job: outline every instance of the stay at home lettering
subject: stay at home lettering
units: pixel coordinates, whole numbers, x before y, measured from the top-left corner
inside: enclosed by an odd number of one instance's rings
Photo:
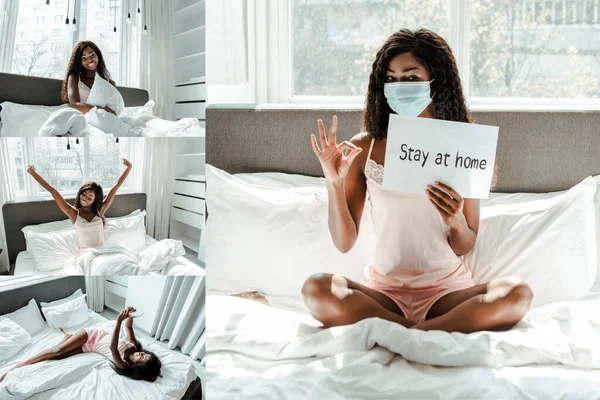
[[[448,167],[453,165],[454,168],[474,169],[485,170],[487,166],[487,160],[475,158],[473,157],[460,155],[459,151],[457,151],[453,164],[451,155],[447,152],[443,153],[437,153],[434,160],[435,164],[441,166]],[[412,161],[420,163],[421,167],[425,167],[429,158],[430,151],[427,151],[410,147],[406,144],[402,144],[400,148],[401,152],[399,158],[404,161]]]

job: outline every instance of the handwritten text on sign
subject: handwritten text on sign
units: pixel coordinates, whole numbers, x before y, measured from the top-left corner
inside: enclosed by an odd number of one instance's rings
[[[498,127],[454,122],[432,119],[400,116],[392,114],[389,121],[384,174],[384,189],[404,192],[425,194],[426,186],[437,180],[449,185],[465,198],[487,198],[492,180],[498,134]]]

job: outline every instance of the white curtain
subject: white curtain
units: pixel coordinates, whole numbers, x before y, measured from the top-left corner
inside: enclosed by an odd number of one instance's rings
[[[207,1],[207,54],[210,60],[207,64],[207,74],[210,85],[242,85],[248,82],[247,35],[247,0]]]
[[[85,280],[87,299],[88,308],[95,312],[101,312],[104,310],[105,300],[105,277],[101,276],[86,276]]]
[[[160,240],[168,238],[171,210],[171,202],[174,188],[175,168],[175,150],[176,140],[169,138],[153,138],[145,140],[144,159],[142,170],[145,172],[142,178],[142,190],[147,196],[147,220],[146,224],[147,228],[147,233],[155,239]]]
[[[205,354],[205,283],[204,276],[168,276],[158,308],[157,314],[150,334],[158,340],[166,341],[170,349],[180,348],[182,353],[190,355],[193,359],[203,359]]]
[[[0,0],[0,71],[5,72],[11,72],[12,66],[12,60],[16,31],[19,2],[12,0]]]
[[[11,182],[9,162],[8,151],[9,153],[9,145],[7,139],[2,139],[0,142],[0,206],[2,206],[8,201],[13,200],[13,194]],[[7,250],[7,244],[4,229],[4,223],[2,214],[0,211],[0,248],[4,250],[0,255],[0,272],[8,272],[10,269],[10,265]]]
[[[151,99],[155,101],[154,113],[158,117],[169,120],[174,120],[174,66],[173,61],[171,19],[172,15],[172,1],[155,1],[145,0],[145,13],[139,28],[141,33],[146,25],[148,34],[140,36],[141,40],[139,67],[139,75],[140,87],[148,91]]]

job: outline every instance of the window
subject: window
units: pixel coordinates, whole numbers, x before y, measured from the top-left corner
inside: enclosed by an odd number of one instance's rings
[[[120,67],[121,63],[121,42],[120,38],[122,33],[120,19],[121,15],[120,6],[121,2],[111,2],[110,5],[111,12],[116,12],[117,18],[117,33],[113,33],[114,21],[113,16],[108,22],[104,17],[100,19],[106,21],[104,24],[95,22],[99,14],[105,15],[105,11],[95,11],[101,8],[102,1],[98,0],[87,0],[87,11],[81,15],[81,21],[85,21],[85,25],[90,28],[86,32],[82,32],[87,40],[93,41],[101,50],[108,70],[112,78],[118,85],[122,84]]]
[[[517,0],[498,2],[490,0],[472,1],[470,48],[470,95],[480,97],[529,97],[552,98],[585,98],[600,97],[600,41],[598,37],[600,25],[596,25],[597,33],[590,32],[588,27],[581,24],[586,17],[584,5],[595,0],[542,2]],[[523,12],[531,11],[524,20],[516,16]],[[562,9],[563,14],[557,18],[557,8]]]
[[[107,3],[103,0],[81,0],[77,2],[80,14],[76,16],[78,28],[74,33],[67,27],[64,21],[67,17],[60,13],[66,12],[67,5],[65,1],[62,8],[57,8],[58,1],[53,0],[49,3],[56,7],[49,18],[38,15],[43,11],[35,11],[31,3],[20,1],[17,20],[17,32],[32,32],[33,34],[17,35],[15,40],[14,49],[19,51],[13,51],[11,73],[63,79],[74,45],[81,40],[90,40],[95,42],[103,53],[107,67],[114,81],[121,85],[120,77],[121,53],[120,2],[111,2],[111,8],[117,17],[118,32],[113,34],[113,23],[105,24],[94,22],[98,19],[104,21],[106,12],[101,9]],[[69,21],[72,22],[74,15],[71,7]]]
[[[121,158],[124,157],[132,160],[135,144],[140,145],[140,141],[134,139],[120,138],[118,144],[112,136],[103,137],[81,138],[78,145],[74,139],[68,141],[71,149],[67,149],[67,139],[45,138],[28,139],[22,138],[7,138],[10,157],[9,163],[11,171],[12,184],[16,198],[47,197],[48,193],[27,174],[26,170],[28,165],[34,165],[37,172],[51,185],[65,195],[75,194],[84,182],[92,180],[98,183],[108,190],[118,179],[124,170]],[[133,179],[128,179],[121,188],[134,190]]]
[[[447,0],[412,0],[393,2],[388,2],[377,0],[325,0],[321,1],[305,0],[292,0],[292,24],[291,28],[292,50],[292,96],[365,96],[369,77],[375,53],[385,40],[401,26],[414,27],[426,27],[447,37],[449,32],[449,9]]]
[[[209,86],[211,97],[223,102],[276,103],[351,103],[362,106],[368,85],[368,79],[376,53],[390,34],[403,27],[414,29],[424,27],[436,32],[446,39],[453,51],[469,104],[484,107],[531,107],[550,104],[564,108],[600,109],[600,0],[293,0],[271,2],[255,10],[242,21],[232,18],[235,10],[223,3],[211,11],[213,16],[225,20],[219,26],[243,27],[243,22],[248,21],[247,33],[235,37],[219,36],[209,32],[208,43],[218,42],[224,51],[212,51],[208,69],[227,73],[212,73],[221,79]],[[228,54],[241,54],[239,49],[245,40],[249,45],[247,66],[248,84],[239,79],[228,63]]]

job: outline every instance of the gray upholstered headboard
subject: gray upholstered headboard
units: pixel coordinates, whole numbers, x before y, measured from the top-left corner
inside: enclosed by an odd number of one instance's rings
[[[600,112],[567,112],[481,111],[472,113],[475,123],[500,127],[497,155],[496,191],[509,193],[518,192],[547,192],[567,189],[590,175],[600,174]],[[338,141],[348,140],[357,133],[362,131],[362,111],[350,110],[267,109],[243,108],[228,109],[223,106],[214,105],[207,108],[207,123],[206,145],[207,163],[230,173],[255,172],[280,172],[322,176],[320,165],[311,148],[310,133],[318,134],[316,121],[320,118],[324,120],[328,130],[333,115],[339,115]]]
[[[62,84],[62,80],[21,75],[14,74],[0,73],[0,103],[7,101],[15,103],[31,105],[55,106],[63,104],[61,97]],[[149,95],[146,90],[126,87],[117,87],[122,96],[127,107],[144,105],[149,99]]]
[[[54,200],[42,200],[40,201],[27,201],[19,202],[11,201],[4,204],[2,208],[8,255],[11,264],[15,263],[18,253],[26,250],[26,243],[24,235],[21,229],[28,225],[38,224],[67,219],[62,212],[57,206]],[[105,216],[112,217],[124,216],[138,209],[145,210],[147,197],[145,193],[134,193],[117,195]],[[73,198],[67,198],[68,203],[73,204]]]
[[[78,289],[81,289],[83,293],[86,293],[85,282],[85,277],[81,276],[70,276],[37,283],[32,285],[4,291],[0,291],[0,316],[17,310],[25,306],[34,297],[39,308],[41,302],[48,302],[67,297],[72,294]]]

